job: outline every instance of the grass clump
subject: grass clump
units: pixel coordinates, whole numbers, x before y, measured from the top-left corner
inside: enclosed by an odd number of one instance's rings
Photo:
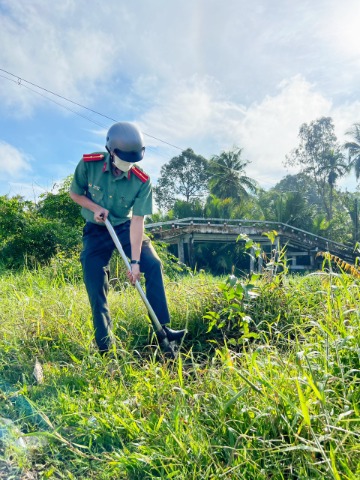
[[[85,290],[81,283],[62,280],[44,270],[3,275],[0,279],[1,311],[0,342],[1,416],[13,419],[24,434],[47,438],[46,442],[23,460],[8,447],[2,447],[3,462],[17,459],[23,471],[31,472],[39,478],[88,479],[269,479],[357,479],[360,474],[359,381],[359,291],[357,280],[347,275],[322,272],[304,277],[283,276],[281,280],[255,279],[251,282],[232,278],[227,284],[205,274],[183,276],[180,280],[167,281],[168,300],[174,327],[188,327],[189,333],[176,362],[162,362],[144,314],[144,308],[133,287],[112,287],[109,298],[117,341],[112,360],[100,357],[93,345],[91,318]],[[45,382],[37,384],[32,374],[35,358],[42,364]],[[16,397],[29,402],[21,404]]]

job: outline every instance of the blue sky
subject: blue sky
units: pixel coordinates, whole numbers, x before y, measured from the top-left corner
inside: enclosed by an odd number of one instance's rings
[[[246,172],[258,181],[263,188],[269,188],[287,174],[296,171],[286,169],[283,164],[285,157],[298,143],[297,137],[300,125],[325,115],[333,118],[340,143],[346,139],[345,132],[356,122],[360,122],[360,31],[358,27],[360,4],[358,0],[192,0],[106,0],[0,0],[0,68],[13,74],[0,73],[0,193],[35,198],[72,173],[82,154],[103,149],[105,133],[112,121],[68,103],[25,82],[31,82],[117,120],[136,121],[146,134],[147,151],[141,166],[156,181],[162,165],[188,147],[208,158],[234,146],[243,147],[244,158],[252,161]],[[351,176],[341,183],[342,188],[355,189],[356,184]],[[63,105],[62,107],[33,92],[29,87]],[[180,148],[171,147],[152,137],[166,141]],[[69,108],[88,118],[72,113]],[[17,77],[23,78],[20,86]]]

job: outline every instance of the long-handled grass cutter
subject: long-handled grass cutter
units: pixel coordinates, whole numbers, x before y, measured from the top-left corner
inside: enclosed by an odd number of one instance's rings
[[[156,335],[159,341],[160,346],[166,357],[174,359],[176,358],[176,354],[173,347],[169,341],[167,335],[159,321],[144,292],[141,286],[139,281],[135,281],[135,287],[139,293],[148,311],[151,322]],[[105,225],[118,251],[124,262],[127,269],[131,272],[131,267],[128,259],[124,251],[120,241],[113,227],[108,219],[105,220]]]

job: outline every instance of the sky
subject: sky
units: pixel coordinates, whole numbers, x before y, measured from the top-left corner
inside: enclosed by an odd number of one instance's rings
[[[360,30],[358,26],[360,4],[358,0],[183,0],[51,0],[0,0],[0,195],[19,195],[35,200],[42,193],[56,190],[56,185],[72,173],[84,153],[104,150],[106,131],[116,121],[136,122],[145,134],[146,154],[140,165],[156,184],[162,165],[188,148],[207,158],[238,146],[243,149],[243,158],[250,161],[245,172],[267,190],[285,176],[298,171],[284,166],[286,155],[297,146],[300,126],[324,116],[332,116],[340,144],[350,139],[346,132],[360,120]],[[357,186],[352,174],[340,183],[341,188],[354,191]]]

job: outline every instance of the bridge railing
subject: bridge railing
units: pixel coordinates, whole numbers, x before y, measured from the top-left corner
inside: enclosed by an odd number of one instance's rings
[[[201,218],[200,217],[188,217],[190,218],[177,219],[161,222],[145,224],[145,228],[150,230],[160,228],[164,230],[170,229],[176,227],[183,227],[195,225],[223,226],[232,227],[258,227],[266,232],[267,229],[272,230],[281,231],[282,234],[287,232],[304,237],[308,240],[312,240],[314,242],[324,243],[340,250],[354,250],[354,245],[347,245],[329,239],[281,222],[265,221],[242,219]]]

